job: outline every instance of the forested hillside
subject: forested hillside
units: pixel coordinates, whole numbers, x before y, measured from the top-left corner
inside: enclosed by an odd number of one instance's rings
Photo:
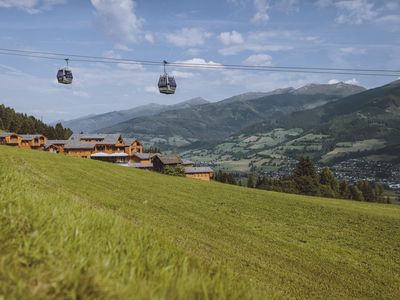
[[[11,108],[4,105],[0,105],[0,131],[8,131],[17,133],[22,134],[32,134],[36,133],[45,135],[49,139],[66,139],[73,133],[69,128],[65,128],[59,123],[53,127],[46,124],[32,116],[29,116],[25,114],[15,112],[15,110]]]

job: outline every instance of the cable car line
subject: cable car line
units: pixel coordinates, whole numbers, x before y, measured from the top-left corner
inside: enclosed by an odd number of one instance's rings
[[[400,76],[400,71],[396,74],[369,73],[351,72],[321,71],[315,71],[307,69],[301,69],[298,67],[294,67],[291,69],[288,67],[279,67],[259,66],[255,66],[235,65],[238,67],[225,67],[228,65],[214,65],[198,64],[184,63],[186,64],[178,63],[167,63],[171,66],[180,68],[203,69],[212,69],[216,70],[221,69],[242,70],[247,71],[266,71],[273,72],[296,73],[324,74],[343,75],[370,76],[395,77]],[[162,64],[162,62],[142,62],[130,60],[122,61],[118,59],[109,58],[99,59],[79,59],[77,58],[70,61],[93,63],[116,64],[139,65],[146,65],[153,66]],[[15,53],[0,52],[0,55],[6,55],[53,60],[61,60],[62,58],[51,56],[38,55]],[[320,68],[321,70],[325,70],[325,68]],[[342,69],[346,71],[351,69]],[[367,72],[373,71],[371,70]]]
[[[386,69],[370,69],[348,68],[336,68],[314,67],[283,66],[261,66],[249,65],[227,64],[217,64],[213,65],[202,63],[171,62],[168,62],[168,65],[176,67],[200,68],[213,69],[226,69],[249,70],[264,70],[268,71],[277,70],[290,70],[290,72],[297,70],[301,70],[303,74],[310,70],[323,71],[328,71],[332,73],[325,73],[328,74],[335,74],[364,75],[383,76],[377,73],[395,73],[388,76],[397,76],[400,74],[400,70]],[[18,54],[14,52],[37,54],[43,54],[34,57],[41,58],[51,58],[43,56],[46,55],[69,57],[86,58],[89,60],[73,59],[74,61],[107,63],[105,61],[110,61],[112,63],[122,63],[148,65],[163,65],[163,62],[158,61],[138,60],[119,58],[113,58],[94,56],[71,54],[51,52],[43,52],[39,51],[23,50],[4,48],[0,48],[0,51],[5,51],[10,52],[9,55]],[[342,71],[346,73],[337,73],[333,71]],[[59,59],[61,58],[53,57],[50,59]],[[364,74],[364,72],[375,72],[373,73],[368,73]],[[7,54],[3,52],[2,54]]]
[[[162,63],[164,70],[164,74],[160,75],[158,83],[159,93],[169,95],[175,93],[177,86],[174,76],[168,74],[166,69],[168,65],[178,68],[205,69],[211,69],[218,70],[225,69],[230,70],[253,71],[275,72],[298,73],[323,74],[346,75],[396,77],[400,75],[400,70],[366,69],[348,69],[314,67],[262,66],[242,65],[232,64],[202,63],[174,62],[170,63],[165,60],[161,62],[155,61],[139,60],[135,60],[119,58],[113,58],[61,53],[24,50],[0,48],[0,55],[8,55],[41,59],[60,60],[63,55],[66,66],[59,69],[56,76],[59,84],[72,84],[73,78],[73,74],[69,67],[70,57],[73,57],[73,61],[93,63],[117,64],[159,66]]]

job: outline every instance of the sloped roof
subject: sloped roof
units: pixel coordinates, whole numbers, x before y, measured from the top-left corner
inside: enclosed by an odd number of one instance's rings
[[[69,142],[67,141],[69,140],[47,140],[46,144],[45,142],[45,147],[48,147],[52,145],[64,145]]]
[[[188,165],[192,164],[193,166],[194,162],[191,161],[186,159],[182,159],[182,164],[184,165]]]
[[[156,155],[160,160],[162,164],[166,165],[181,164],[182,164],[182,161],[180,157],[178,156],[172,155],[166,156],[168,155]]]
[[[135,138],[123,138],[124,142],[126,146],[130,146],[131,145],[136,141],[140,144],[141,144],[140,141]]]
[[[144,160],[145,159],[150,159],[156,155],[159,155],[159,153],[141,153],[137,152],[137,153],[132,154],[140,159]]]
[[[18,135],[16,133],[12,132],[0,132],[0,137],[6,137],[12,135]]]
[[[185,173],[188,174],[205,173],[214,173],[214,171],[209,167],[186,167],[185,169]]]
[[[121,136],[121,134],[117,133],[113,134],[72,134],[70,138],[68,139],[71,141],[79,141],[79,142],[83,139],[93,139],[102,140],[95,143],[101,145],[115,145],[118,141],[118,140]]]
[[[74,141],[69,141],[67,142],[69,143],[65,144],[64,149],[68,150],[75,149],[93,149],[97,143],[95,142],[84,142],[78,141],[72,140]]]
[[[44,137],[42,134],[23,134],[21,135],[20,135],[23,141],[29,141],[35,139],[33,138]]]

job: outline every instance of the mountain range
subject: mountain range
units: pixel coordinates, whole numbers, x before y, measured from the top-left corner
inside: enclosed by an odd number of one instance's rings
[[[118,123],[142,116],[152,116],[165,111],[189,108],[195,106],[209,103],[208,101],[199,97],[172,105],[164,105],[153,103],[132,108],[132,109],[116,111],[100,114],[90,115],[66,121],[60,121],[64,126],[69,128],[75,132],[94,132],[103,128],[112,126]]]
[[[97,131],[107,133],[120,132],[126,135],[139,138],[148,143],[157,145],[163,148],[167,148],[173,145],[179,147],[194,147],[214,144],[222,141],[233,134],[251,125],[267,120],[278,119],[283,116],[293,112],[316,107],[365,90],[361,87],[342,83],[330,85],[319,85],[313,84],[297,89],[292,88],[276,90],[269,93],[249,93],[236,96],[217,102],[193,106],[189,108],[169,110],[154,115],[137,117],[121,122],[110,127],[102,128]]]
[[[193,150],[185,153],[189,156],[202,160],[206,158],[212,161],[225,161],[229,166],[241,171],[247,170],[251,168],[260,170],[287,165],[291,161],[303,155],[311,156],[317,162],[332,164],[352,158],[362,158],[372,161],[386,161],[396,164],[400,162],[400,79],[384,86],[347,96],[314,108],[291,113],[276,119],[265,120],[242,129],[221,143],[203,151]]]

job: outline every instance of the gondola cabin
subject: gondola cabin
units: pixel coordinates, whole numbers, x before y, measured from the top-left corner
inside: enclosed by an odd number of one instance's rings
[[[174,94],[177,86],[176,83],[176,82],[173,76],[169,76],[166,74],[160,76],[158,84],[159,92],[163,94]]]
[[[60,69],[59,69],[57,73],[57,79],[59,83],[64,84],[72,84],[73,78],[72,71],[68,69],[64,68]]]

